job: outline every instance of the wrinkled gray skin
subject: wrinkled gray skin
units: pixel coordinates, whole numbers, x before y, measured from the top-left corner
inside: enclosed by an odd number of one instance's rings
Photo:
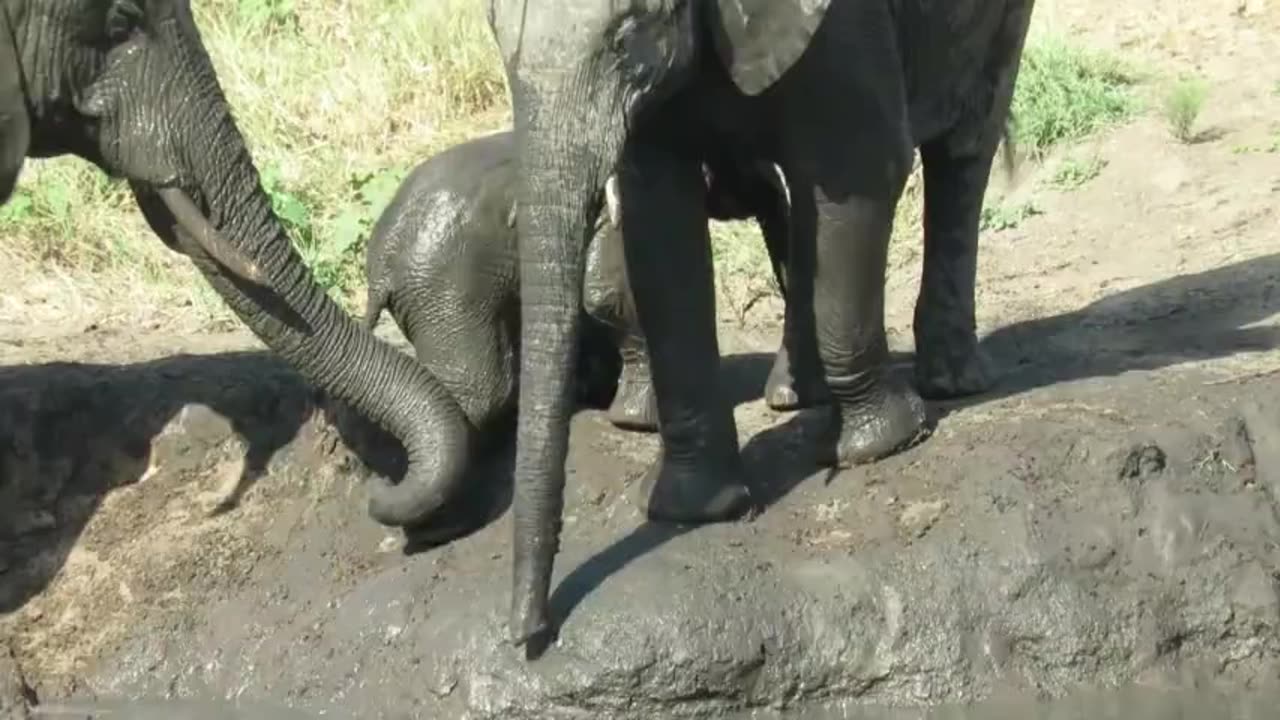
[[[372,330],[385,308],[415,348],[416,356],[456,399],[472,429],[487,437],[504,425],[516,408],[520,300],[518,239],[515,228],[515,150],[512,132],[503,132],[460,143],[423,162],[408,175],[373,228],[366,253],[367,295],[365,325]],[[627,283],[620,230],[610,213],[604,213],[588,250],[583,295],[590,342],[581,343],[575,383],[580,398],[591,400],[612,396],[608,417],[619,428],[648,432],[657,431],[657,412],[650,381],[647,352]],[[785,289],[787,202],[783,184],[773,167],[707,169],[709,216],[723,220],[756,217],[762,227],[777,281]],[[768,391],[771,398],[784,398],[792,393],[785,352],[780,351]],[[598,369],[609,362],[598,354],[622,355],[621,377],[602,377]]]
[[[790,277],[793,313],[814,327],[832,409],[831,462],[845,464],[875,461],[927,435],[921,394],[890,375],[883,317],[885,263],[893,216],[918,145],[925,168],[925,268],[916,317],[918,363],[931,394],[956,394],[987,383],[975,336],[972,295],[979,214],[994,153],[1003,132],[1033,0],[961,0],[938,4],[915,0],[490,0],[490,22],[510,80],[519,153],[518,224],[521,242],[522,329],[510,639],[535,654],[551,629],[546,605],[561,523],[573,369],[585,244],[599,209],[598,191],[611,172],[619,177],[627,270],[649,349],[661,423],[662,454],[643,481],[649,519],[699,524],[736,518],[753,507],[730,408],[714,383],[718,362],[700,163],[710,154],[749,155],[779,164],[789,185],[792,208],[792,267],[814,269]]]
[[[139,206],[153,230],[170,247],[189,256],[221,296],[262,341],[299,371],[308,381],[390,431],[405,444],[411,462],[401,484],[371,485],[370,512],[381,522],[395,526],[429,517],[460,479],[462,468],[448,461],[467,448],[465,418],[444,389],[421,367],[365,330],[327,297],[299,258],[275,215],[215,74],[186,0],[0,0],[0,203],[10,197],[25,158],[74,154],[95,164],[114,177],[127,177]]]

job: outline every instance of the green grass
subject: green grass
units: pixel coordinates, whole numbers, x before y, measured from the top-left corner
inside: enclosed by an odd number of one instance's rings
[[[1016,228],[1023,220],[1043,213],[1034,202],[1029,202],[1014,204],[997,203],[988,202],[982,209],[980,221],[980,229],[986,231],[998,231]]]
[[[370,227],[407,171],[430,155],[463,139],[510,125],[504,74],[484,16],[484,4],[470,0],[349,0],[337,4],[311,0],[209,0],[195,6],[200,29],[275,206],[300,253],[332,295],[354,312],[362,301],[363,252]],[[145,226],[126,187],[72,157],[30,162],[15,200],[0,211],[5,261],[21,263],[26,271],[72,274],[103,285],[101,278],[153,288],[162,302],[168,292],[211,308],[220,304],[186,259],[162,246]],[[1115,60],[1050,39],[1029,46],[1015,96],[1016,138],[1022,153],[1038,160],[1050,147],[1078,139],[1133,112],[1132,79]],[[740,318],[776,292],[765,249],[754,223],[715,223],[712,227],[718,291],[723,305]],[[902,251],[918,257],[920,190],[918,174],[903,195],[895,228]],[[989,228],[1015,225],[1028,211],[996,205],[983,218]]]
[[[1184,77],[1171,84],[1164,94],[1162,111],[1172,136],[1183,143],[1193,143],[1199,135],[1196,128],[1196,122],[1203,108],[1208,95],[1209,86],[1203,79],[1192,77]]]
[[[1020,153],[1034,160],[1041,160],[1053,146],[1080,140],[1100,129],[1131,117],[1139,107],[1133,89],[1137,80],[1135,75],[1114,57],[1076,47],[1059,38],[1046,38],[1026,48],[1019,74],[1012,107],[1015,128],[1014,137]]]
[[[371,225],[409,169],[440,149],[467,137],[510,125],[505,78],[485,20],[483,4],[468,0],[349,0],[335,5],[314,0],[211,0],[196,5],[197,22],[274,204],[299,251],[331,294],[353,311],[362,300],[363,249]],[[215,298],[185,259],[164,247],[148,230],[126,187],[79,160],[67,157],[28,162],[17,197],[0,211],[0,235],[5,236],[5,259],[24,264],[26,272],[72,273],[92,281],[113,273],[112,282],[148,283],[162,295],[169,290]]]

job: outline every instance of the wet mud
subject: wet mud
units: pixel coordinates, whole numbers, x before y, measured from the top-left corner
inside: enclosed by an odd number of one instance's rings
[[[1269,371],[1233,376],[1189,366],[1041,384],[1006,396],[933,406],[938,428],[924,444],[878,464],[834,473],[814,465],[821,413],[775,416],[758,399],[774,344],[744,335],[726,341],[725,386],[735,399],[748,467],[768,498],[768,510],[751,522],[694,528],[648,524],[637,510],[636,481],[656,452],[655,438],[615,430],[596,409],[574,418],[564,540],[551,602],[563,625],[557,643],[532,664],[503,640],[510,572],[509,475],[493,474],[494,520],[476,533],[439,548],[421,549],[367,519],[362,484],[377,468],[394,473],[396,451],[366,427],[331,409],[278,361],[260,352],[189,354],[120,365],[47,364],[0,369],[0,490],[3,629],[10,655],[0,658],[0,685],[9,706],[88,713],[86,704],[140,700],[112,717],[309,717],[925,717],[958,703],[1067,698],[1106,688],[1233,688],[1243,702],[1280,681],[1280,385]]]

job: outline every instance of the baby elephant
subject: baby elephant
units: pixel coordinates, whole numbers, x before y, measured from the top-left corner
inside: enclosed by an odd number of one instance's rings
[[[408,176],[373,228],[367,251],[368,296],[365,323],[372,329],[385,307],[415,349],[418,358],[454,396],[473,428],[483,436],[514,417],[517,399],[520,327],[519,258],[515,219],[516,160],[512,132],[503,132],[461,143],[426,160]],[[589,246],[584,284],[584,312],[577,380],[579,397],[613,397],[608,416],[617,427],[642,431],[657,430],[657,409],[650,382],[647,351],[626,280],[616,192],[611,178],[606,190],[606,211]],[[721,163],[708,168],[708,214],[715,219],[756,219],[761,224],[776,278],[784,290],[789,225],[787,192],[774,165]],[[797,405],[784,349],[779,351],[767,390],[769,403],[779,410]]]

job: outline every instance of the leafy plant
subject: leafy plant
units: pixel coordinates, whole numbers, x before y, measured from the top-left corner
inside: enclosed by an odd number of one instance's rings
[[[1203,79],[1188,77],[1179,80],[1169,87],[1164,99],[1163,111],[1171,132],[1175,138],[1184,143],[1194,142],[1198,135],[1195,130],[1195,123],[1202,110],[1208,94],[1208,85]]]
[[[31,219],[34,213],[34,201],[29,190],[18,186],[6,204],[0,206],[0,225],[14,225]]]
[[[1058,188],[1066,190],[1075,189],[1080,187],[1098,176],[1107,164],[1106,160],[1096,155],[1092,155],[1086,158],[1071,157],[1064,160],[1058,165],[1051,180],[1051,184]]]
[[[998,231],[1016,228],[1024,220],[1032,216],[1044,214],[1032,201],[1015,205],[998,204],[985,206],[981,212],[980,229],[987,231]]]

